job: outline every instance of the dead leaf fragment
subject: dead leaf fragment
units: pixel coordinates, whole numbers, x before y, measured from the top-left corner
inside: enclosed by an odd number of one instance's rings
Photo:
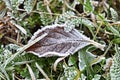
[[[30,51],[29,52],[34,54],[40,57],[61,56],[67,56],[71,54],[73,54],[79,50],[80,49],[88,45],[93,44],[97,47],[101,49],[105,48],[104,47],[104,46],[98,43],[93,41],[94,40],[91,40],[87,37],[82,34],[77,30],[75,29],[73,29],[69,32],[65,32],[64,30],[64,26],[66,25],[62,25],[54,24],[56,25],[47,26],[36,32],[35,32],[34,36],[30,39],[28,43],[29,43],[34,40],[38,37],[45,33],[49,34],[42,39],[33,45],[29,47],[26,51]]]

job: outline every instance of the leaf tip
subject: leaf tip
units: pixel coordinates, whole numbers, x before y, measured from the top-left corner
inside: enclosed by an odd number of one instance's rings
[[[98,43],[92,40],[90,40],[90,43],[94,45],[96,47],[103,51],[104,51],[105,45],[103,44]]]

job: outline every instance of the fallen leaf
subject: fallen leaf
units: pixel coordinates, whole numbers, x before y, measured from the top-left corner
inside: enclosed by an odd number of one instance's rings
[[[103,51],[104,45],[102,45],[92,40],[91,40],[87,37],[82,34],[76,29],[72,29],[72,30],[68,32],[64,31],[64,29],[65,25],[61,25],[55,24],[56,25],[47,26],[41,29],[36,32],[35,33],[29,41],[28,43],[29,43],[34,40],[40,36],[45,33],[49,34],[43,38],[36,43],[31,46],[27,49],[25,50],[30,52],[40,57],[44,57],[57,56],[67,56],[71,54],[73,54],[84,47],[91,44],[95,45],[96,47],[102,49]]]

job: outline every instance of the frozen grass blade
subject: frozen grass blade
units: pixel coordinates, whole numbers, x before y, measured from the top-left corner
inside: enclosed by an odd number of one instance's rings
[[[35,65],[36,63],[36,66],[42,74],[46,79],[46,80],[50,80],[48,76],[47,75],[43,70],[38,64],[36,61]]]
[[[0,65],[0,72],[1,70],[3,74],[4,72],[4,76],[5,75],[7,80],[11,80],[10,79],[5,69]]]
[[[58,58],[55,62],[54,65],[53,69],[54,67],[54,71],[58,70],[56,68],[59,62],[66,58],[67,57],[60,57],[62,58]]]
[[[27,64],[26,64],[28,68],[30,75],[32,80],[36,80],[34,73],[31,67]]]
[[[21,65],[30,63],[34,61],[35,60],[29,60],[31,61],[27,61],[17,62],[16,61],[14,65]]]
[[[5,80],[5,76],[0,72],[0,78],[4,80]]]

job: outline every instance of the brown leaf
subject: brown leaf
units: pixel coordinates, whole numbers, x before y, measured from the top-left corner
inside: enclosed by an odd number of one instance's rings
[[[30,51],[29,52],[34,54],[40,57],[56,56],[67,56],[71,54],[73,54],[79,50],[80,49],[90,44],[96,44],[97,47],[103,49],[104,46],[103,46],[100,44],[91,40],[85,36],[83,34],[79,33],[79,31],[75,29],[73,29],[69,32],[65,32],[64,30],[64,26],[66,25],[60,25],[56,24],[56,25],[47,26],[36,32],[35,33],[34,35],[29,42],[29,43],[34,40],[40,36],[45,33],[49,34],[42,39],[28,48],[26,51]],[[100,46],[102,47],[99,47]]]

